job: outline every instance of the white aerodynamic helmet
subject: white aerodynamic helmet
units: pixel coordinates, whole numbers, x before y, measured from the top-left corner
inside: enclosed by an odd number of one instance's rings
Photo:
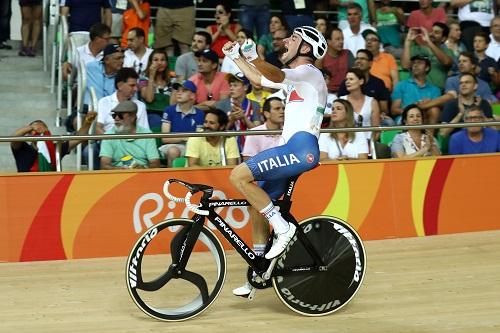
[[[303,40],[312,46],[312,53],[317,60],[323,58],[326,53],[327,49],[327,44],[326,40],[322,34],[318,30],[313,27],[309,26],[302,26],[295,28],[293,32],[301,36]]]

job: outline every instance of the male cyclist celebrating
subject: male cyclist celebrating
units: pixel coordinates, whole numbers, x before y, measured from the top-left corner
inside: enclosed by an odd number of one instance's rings
[[[224,45],[223,52],[232,59],[252,83],[267,87],[286,90],[287,96],[285,111],[285,120],[282,133],[283,145],[263,151],[233,169],[229,180],[247,199],[251,205],[264,215],[274,229],[275,239],[271,248],[265,255],[265,259],[271,259],[281,255],[295,234],[296,226],[285,221],[270,199],[278,199],[284,192],[287,179],[312,169],[319,161],[318,137],[327,97],[327,88],[322,73],[313,64],[316,59],[320,59],[326,54],[327,46],[325,38],[313,27],[303,26],[295,29],[290,37],[284,40],[286,51],[280,60],[291,69],[282,70],[258,58],[255,43],[249,39],[243,44],[240,54],[240,45],[235,42],[229,42]],[[253,181],[260,181],[260,187]]]

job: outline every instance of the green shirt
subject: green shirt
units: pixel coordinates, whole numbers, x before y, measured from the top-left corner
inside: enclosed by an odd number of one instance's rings
[[[106,157],[111,158],[113,166],[119,167],[123,166],[121,158],[127,155],[131,155],[134,159],[134,162],[148,167],[150,161],[159,159],[159,155],[155,140],[152,138],[146,138],[144,139],[127,139],[105,140],[101,141],[100,157]],[[145,133],[150,133],[152,132],[141,127],[136,127],[136,134]],[[106,132],[106,134],[116,134],[114,126],[112,129]]]
[[[427,76],[428,81],[442,90],[444,89],[445,83],[448,75],[448,71],[451,67],[446,67],[442,65],[434,54],[429,47],[425,46],[421,46],[416,44],[412,44],[410,51],[410,58],[416,55],[424,55],[430,58],[431,65],[431,69]],[[442,51],[453,59],[453,52],[443,45],[439,47]]]

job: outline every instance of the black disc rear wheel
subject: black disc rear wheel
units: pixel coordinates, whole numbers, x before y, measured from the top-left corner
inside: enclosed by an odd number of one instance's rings
[[[366,264],[365,251],[360,238],[354,229],[347,223],[337,218],[329,216],[317,216],[304,220],[300,224],[306,236],[314,247],[326,266],[326,271],[308,271],[307,269],[290,272],[292,268],[303,267],[315,263],[296,235],[290,243],[284,255],[278,260],[273,279],[273,286],[280,299],[292,310],[303,315],[312,316],[320,316],[329,314],[339,310],[353,298],[361,286],[365,272]]]

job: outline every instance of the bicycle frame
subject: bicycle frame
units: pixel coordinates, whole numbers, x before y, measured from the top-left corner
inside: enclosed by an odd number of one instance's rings
[[[241,199],[211,200],[212,190],[204,188],[199,209],[210,211],[208,216],[196,214],[192,217],[194,223],[192,228],[185,233],[177,235],[183,238],[172,242],[178,245],[180,251],[177,263],[173,263],[174,269],[180,275],[184,270],[197,238],[204,223],[206,218],[213,223],[223,236],[248,264],[253,270],[259,274],[267,270],[271,261],[261,256],[257,256],[255,253],[221,216],[214,211],[219,207],[232,207],[251,206],[247,200]],[[297,227],[297,237],[314,261],[314,265],[307,265],[282,269],[276,268],[272,275],[283,275],[295,272],[325,271],[326,267],[314,247],[307,238],[303,230],[299,226],[297,221],[290,212],[291,204],[291,197],[298,177],[291,177],[287,184],[287,189],[282,200],[272,200],[275,205],[280,207],[280,212],[285,220],[295,224]]]

